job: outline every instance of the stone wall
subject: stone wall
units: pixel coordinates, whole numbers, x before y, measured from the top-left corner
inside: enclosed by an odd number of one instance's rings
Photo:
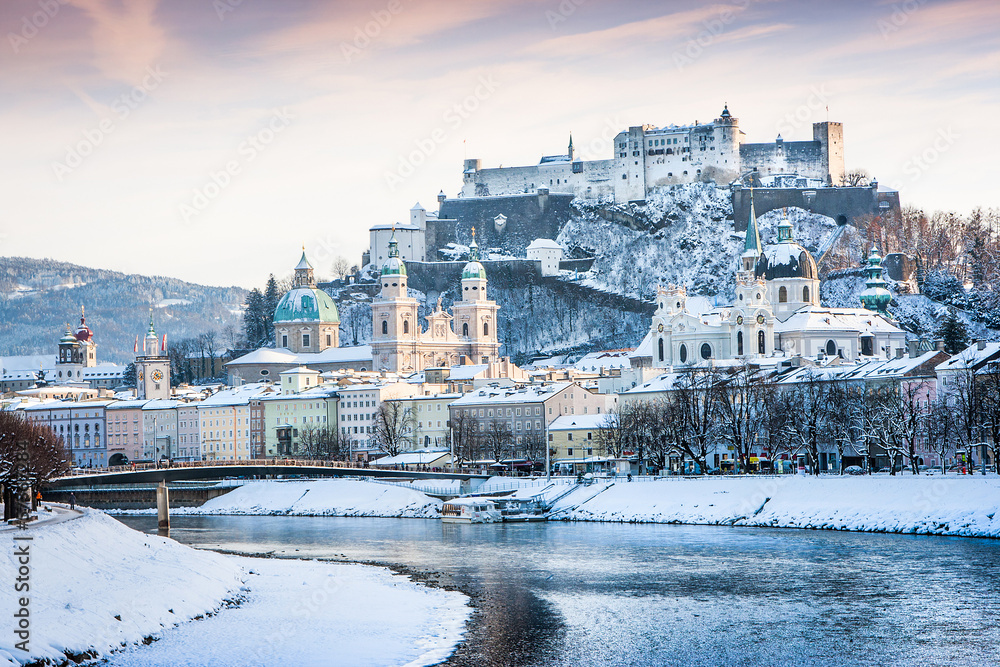
[[[539,193],[504,196],[445,199],[440,205],[438,219],[446,219],[434,224],[428,219],[427,258],[433,260],[441,258],[438,251],[450,242],[467,245],[472,241],[471,227],[476,227],[476,240],[482,250],[489,248],[501,248],[505,253],[519,257],[525,256],[527,246],[536,238],[556,239],[561,228],[574,214],[571,204],[574,195],[559,193]],[[499,214],[506,217],[505,225],[499,230],[494,220]]]
[[[859,187],[819,188],[812,189],[790,188],[753,188],[754,206],[757,216],[782,207],[797,207],[832,218],[840,224],[854,224],[862,216],[885,214],[887,211],[899,213],[899,200],[897,191],[879,192],[875,186]],[[734,216],[734,226],[737,231],[745,230],[749,219],[750,203],[750,189],[737,186],[732,189],[732,201]],[[886,202],[887,208],[880,208],[880,202]]]

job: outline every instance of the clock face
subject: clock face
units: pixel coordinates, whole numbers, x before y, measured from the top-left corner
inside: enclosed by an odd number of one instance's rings
[[[736,321],[738,325],[742,325],[744,323],[744,319],[742,315],[739,315],[736,320]]]
[[[661,322],[658,326],[658,331],[661,332],[664,330],[664,326]]]
[[[163,374],[161,370],[157,369],[152,372],[151,377],[154,382],[160,382],[163,378]]]
[[[141,382],[143,381],[144,377],[144,375],[143,371],[140,370],[138,373],[138,381]]]
[[[758,323],[758,324],[762,324],[765,322],[765,318],[763,314],[758,314],[756,319]]]

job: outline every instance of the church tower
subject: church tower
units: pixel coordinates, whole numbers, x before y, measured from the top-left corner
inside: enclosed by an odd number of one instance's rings
[[[166,399],[170,398],[170,363],[166,351],[166,335],[164,335],[161,343],[156,334],[151,309],[149,328],[142,342],[143,347],[135,362],[136,372],[136,386],[137,398],[141,400]]]
[[[372,302],[373,332],[371,344],[375,369],[394,371],[419,371],[422,365],[418,353],[421,332],[418,317],[419,300],[408,296],[406,265],[399,256],[398,245],[394,232],[388,244],[388,256],[380,272],[381,289],[379,296]]]
[[[881,257],[878,252],[877,246],[873,245],[868,261],[868,265],[865,270],[869,277],[866,283],[866,289],[861,292],[859,296],[864,308],[886,315],[886,309],[892,299],[892,295],[886,288],[886,282],[882,277]]]
[[[473,238],[470,248],[470,261],[465,265],[461,278],[461,300],[454,303],[453,308],[454,317],[453,321],[454,333],[470,345],[470,358],[474,364],[495,362],[499,360],[499,345],[497,339],[496,315],[498,308],[495,302],[487,299],[487,279],[485,270],[479,259],[479,249],[475,239],[475,228],[472,229]]]
[[[767,286],[764,280],[755,274],[757,262],[761,259],[762,249],[751,187],[750,194],[750,214],[745,239],[745,248],[740,260],[741,264],[736,277],[736,298],[730,316],[731,337],[730,348],[734,357],[753,357],[770,355],[774,348],[774,329],[775,317],[768,299]]]

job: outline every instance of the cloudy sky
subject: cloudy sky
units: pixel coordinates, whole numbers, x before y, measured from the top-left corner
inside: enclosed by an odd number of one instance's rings
[[[269,273],[287,274],[305,244],[321,277],[338,254],[358,263],[371,224],[403,219],[415,201],[433,209],[439,189],[454,197],[460,186],[463,157],[481,157],[485,166],[535,164],[540,155],[561,152],[571,131],[577,150],[588,158],[610,158],[610,137],[630,125],[708,122],[727,104],[750,142],[811,139],[811,122],[828,119],[844,122],[847,168],[866,168],[882,182],[900,188],[904,204],[966,212],[977,206],[1000,207],[998,175],[1000,100],[1000,4],[993,0],[859,2],[737,0],[730,5],[696,1],[546,0],[4,0],[0,5],[0,119],[4,128],[0,166],[0,255],[44,257],[123,271],[165,275],[215,285],[260,285]]]

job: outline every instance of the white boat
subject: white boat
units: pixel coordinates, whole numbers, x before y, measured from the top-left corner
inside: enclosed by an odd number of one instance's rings
[[[502,521],[502,515],[490,499],[478,497],[456,498],[445,502],[442,509],[442,522],[449,523],[490,523]]]

